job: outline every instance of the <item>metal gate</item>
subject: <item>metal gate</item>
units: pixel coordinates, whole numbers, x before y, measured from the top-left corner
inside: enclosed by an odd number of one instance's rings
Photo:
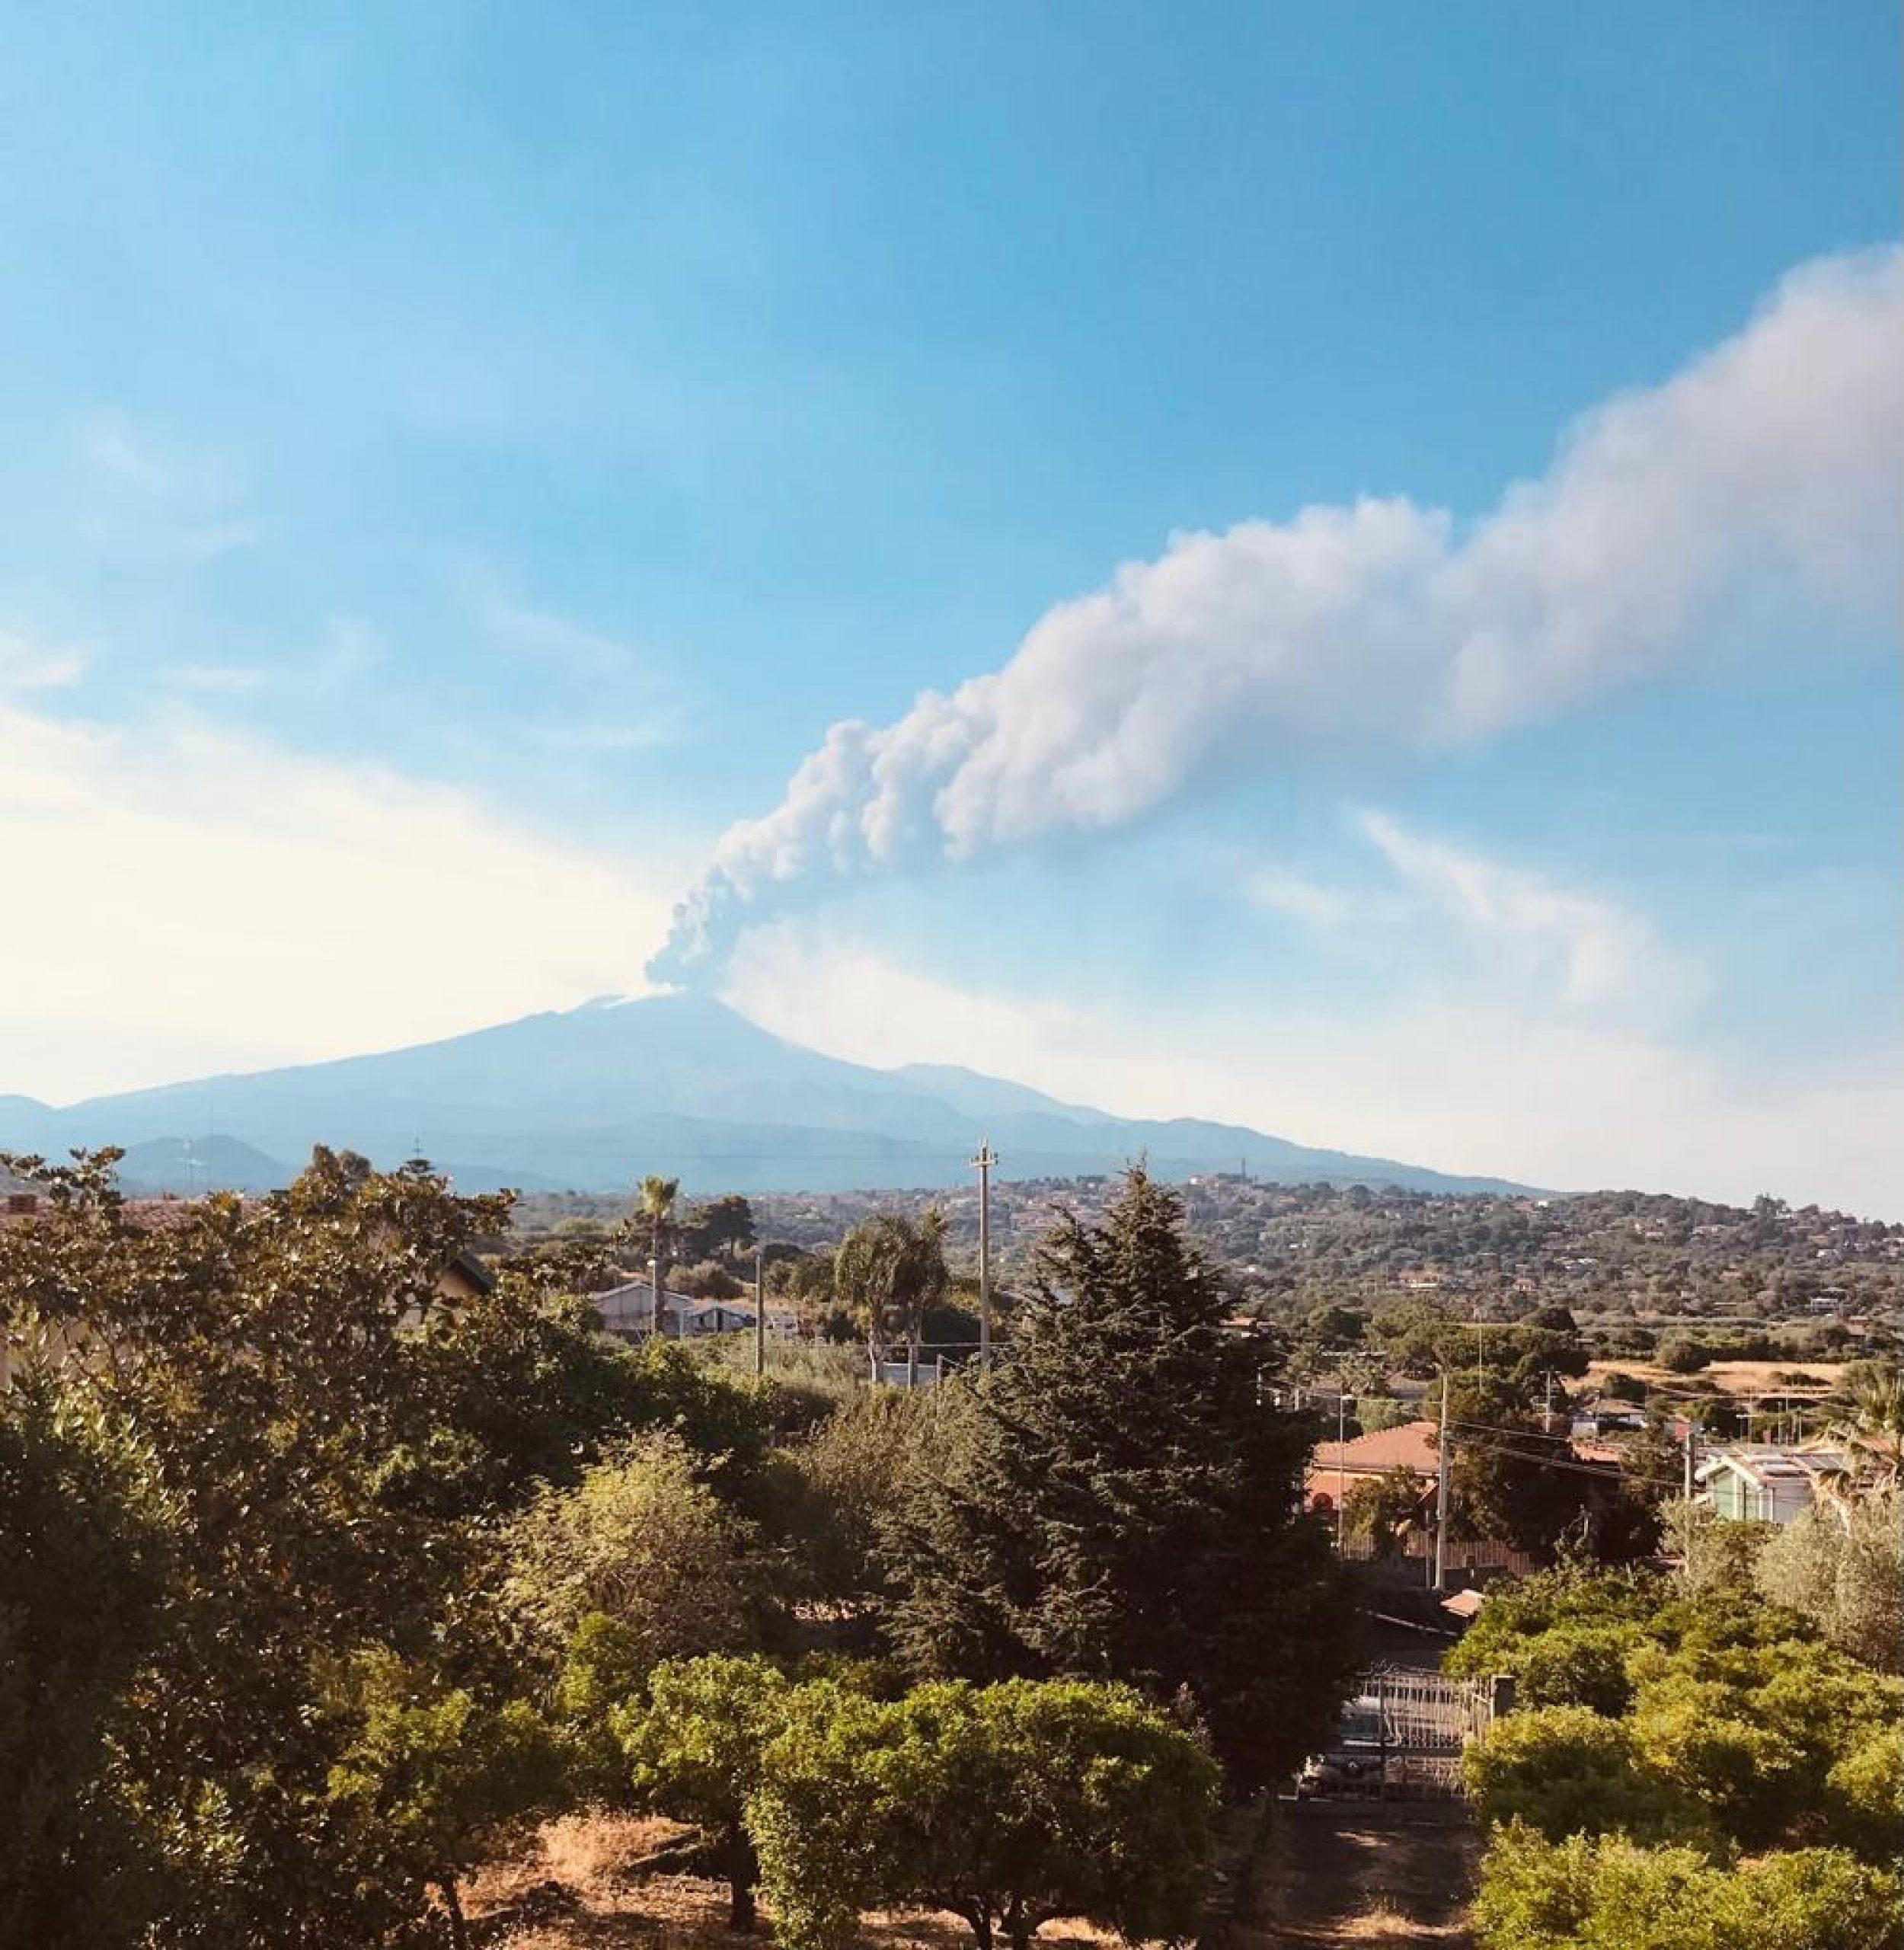
[[[1465,1747],[1485,1733],[1494,1715],[1495,1689],[1490,1680],[1455,1677],[1435,1670],[1378,1664],[1366,1672],[1356,1696],[1344,1705],[1336,1740],[1329,1751],[1305,1774],[1315,1792],[1376,1794],[1393,1798],[1450,1797],[1462,1792],[1460,1763]]]

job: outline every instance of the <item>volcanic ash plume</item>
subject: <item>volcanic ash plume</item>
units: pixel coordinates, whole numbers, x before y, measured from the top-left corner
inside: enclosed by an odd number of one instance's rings
[[[894,724],[836,723],[796,771],[779,805],[725,833],[648,973],[658,980],[716,983],[745,928],[814,900],[836,881],[1127,823],[1212,773],[1373,753],[1415,753],[1481,740],[1668,668],[1700,646],[1775,614],[1882,615],[1897,572],[1897,513],[1904,445],[1904,257],[1894,248],[1801,267],[1747,327],[1659,387],[1615,397],[1574,425],[1543,478],[1511,485],[1493,510],[1463,532],[1449,513],[1398,497],[1305,509],[1292,519],[1174,536],[1158,559],[1120,567],[1106,587],[1048,611],[1002,668],[920,699]]]

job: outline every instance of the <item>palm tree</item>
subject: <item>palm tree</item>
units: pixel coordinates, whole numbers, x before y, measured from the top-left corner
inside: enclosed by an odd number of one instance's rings
[[[1844,1445],[1854,1473],[1862,1475],[1859,1465],[1868,1459],[1875,1472],[1858,1486],[1873,1495],[1896,1490],[1899,1482],[1901,1457],[1904,1457],[1904,1369],[1876,1367],[1856,1374],[1848,1390],[1848,1414],[1833,1423],[1830,1434]]]
[[[669,1228],[679,1192],[679,1181],[651,1175],[644,1178],[638,1189],[639,1210],[650,1224],[652,1243],[652,1278],[653,1331],[657,1335],[665,1334],[663,1301]]]
[[[942,1248],[947,1221],[935,1207],[916,1222],[902,1213],[880,1213],[850,1229],[836,1251],[835,1266],[835,1293],[864,1324],[874,1379],[878,1380],[887,1353],[894,1342],[902,1340],[907,1347],[909,1386],[916,1384],[919,1344],[925,1311],[943,1298],[950,1282]]]
[[[914,1232],[904,1259],[900,1301],[906,1311],[908,1336],[908,1389],[917,1386],[919,1348],[926,1311],[944,1301],[950,1281],[943,1249],[947,1220],[943,1210],[936,1206],[928,1208]]]

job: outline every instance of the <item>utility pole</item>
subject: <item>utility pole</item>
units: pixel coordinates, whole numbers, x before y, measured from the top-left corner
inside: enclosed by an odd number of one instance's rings
[[[1436,1491],[1435,1556],[1435,1589],[1439,1592],[1446,1590],[1446,1550],[1449,1483],[1449,1376],[1445,1367],[1442,1372],[1442,1385]]]
[[[1346,1500],[1346,1403],[1347,1399],[1343,1377],[1338,1375],[1338,1484],[1336,1504],[1336,1542],[1338,1558],[1342,1553],[1344,1532],[1344,1505]]]
[[[1696,1425],[1688,1417],[1686,1424],[1683,1441],[1684,1462],[1683,1470],[1683,1495],[1689,1501],[1694,1494],[1695,1486]]]
[[[765,1324],[765,1294],[764,1271],[764,1248],[756,1246],[755,1278],[754,1372],[756,1379],[764,1378],[765,1371],[766,1328]]]
[[[982,1372],[989,1371],[992,1357],[992,1324],[989,1202],[990,1172],[998,1162],[986,1140],[982,1140],[977,1154],[970,1162],[979,1174],[979,1363]]]

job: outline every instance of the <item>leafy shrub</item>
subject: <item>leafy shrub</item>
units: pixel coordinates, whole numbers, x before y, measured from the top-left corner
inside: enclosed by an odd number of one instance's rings
[[[1580,1833],[1621,1832],[1645,1839],[1700,1830],[1698,1807],[1675,1792],[1644,1766],[1627,1724],[1580,1706],[1557,1706],[1513,1714],[1499,1721],[1463,1757],[1463,1779],[1478,1817],[1490,1824],[1519,1821],[1552,1842]]]
[[[1663,1341],[1656,1354],[1657,1364],[1676,1375],[1688,1375],[1698,1373],[1711,1365],[1714,1357],[1714,1349],[1706,1343],[1685,1336],[1672,1336]]]
[[[1871,1859],[1881,1862],[1896,1860],[1904,1850],[1904,1727],[1893,1725],[1875,1729],[1856,1747],[1833,1765],[1826,1782],[1832,1798],[1831,1830]]]
[[[1612,1717],[1622,1714],[1631,1701],[1632,1689],[1627,1672],[1627,1659],[1642,1640],[1641,1628],[1632,1624],[1595,1626],[1569,1623],[1526,1640],[1519,1663],[1518,1702],[1530,1707],[1579,1705]]]
[[[1643,1848],[1622,1837],[1578,1836],[1557,1845],[1518,1825],[1497,1834],[1484,1863],[1473,1917],[1483,1950],[1904,1950],[1904,1919],[1897,1879],[1835,1849],[1802,1849],[1721,1868],[1692,1848]]]
[[[621,1627],[626,1657],[644,1670],[665,1658],[697,1649],[744,1650],[759,1639],[762,1581],[749,1554],[754,1527],[729,1510],[697,1475],[695,1456],[678,1438],[653,1433],[630,1438],[612,1448],[570,1488],[545,1488],[511,1525],[506,1600],[553,1659],[566,1651],[584,1619],[599,1614]]]
[[[965,1917],[985,1950],[1000,1936],[1020,1950],[1046,1920],[1079,1915],[1133,1941],[1187,1937],[1199,1917],[1210,1872],[1218,1769],[1203,1747],[1129,1689],[1069,1681],[1014,1680],[980,1689],[960,1681],[923,1685],[897,1702],[878,1703],[824,1682],[791,1694],[784,1728],[768,1751],[748,1814],[781,1942],[790,1950],[835,1950],[851,1938],[861,1909],[876,1905],[942,1907]]]

